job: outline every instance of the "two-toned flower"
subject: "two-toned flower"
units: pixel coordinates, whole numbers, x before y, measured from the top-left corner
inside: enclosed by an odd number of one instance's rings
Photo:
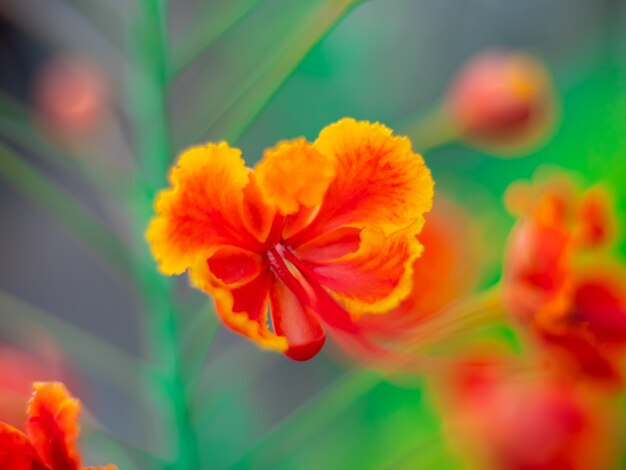
[[[364,314],[383,313],[396,306],[412,289],[412,265],[423,249],[416,237],[424,222],[423,214],[430,209],[433,195],[433,181],[423,159],[413,152],[408,139],[395,136],[383,125],[344,119],[325,128],[313,143],[300,139],[281,143],[266,152],[262,161],[253,169],[247,168],[240,151],[224,143],[194,147],[184,152],[170,174],[171,187],[160,194],[155,204],[156,214],[148,229],[147,237],[162,272],[169,275],[188,271],[194,284],[214,297],[218,313],[226,325],[262,346],[283,352],[292,359],[307,360],[321,349],[325,339],[325,327],[353,333],[358,327],[353,320]]]

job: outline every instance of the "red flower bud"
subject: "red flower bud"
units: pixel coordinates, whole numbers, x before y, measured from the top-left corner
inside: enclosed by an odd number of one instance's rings
[[[452,124],[463,139],[476,146],[499,153],[515,153],[538,144],[545,138],[553,123],[555,114],[555,105],[551,81],[545,66],[530,55],[519,52],[487,51],[471,58],[462,68],[452,83],[447,96],[446,107]]]
[[[34,94],[35,103],[39,111],[39,117],[45,127],[58,134],[67,135],[83,134],[92,130],[101,122],[106,106],[106,88],[102,74],[97,67],[89,62],[79,58],[69,57],[63,57],[54,59],[44,66],[36,82]]]

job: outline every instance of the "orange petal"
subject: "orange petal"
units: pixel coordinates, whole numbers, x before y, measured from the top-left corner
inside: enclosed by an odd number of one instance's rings
[[[0,469],[15,470],[50,470],[50,468],[41,461],[36,452],[24,433],[4,423],[0,423]]]
[[[263,263],[262,259],[258,254],[232,246],[225,246],[216,251],[207,261],[209,268],[215,277],[228,285],[242,284],[247,282],[258,276],[263,268]]]
[[[243,191],[249,181],[248,172],[239,150],[231,148],[223,143],[191,148],[183,153],[170,175],[172,187],[160,193],[155,203],[156,215],[149,225],[146,236],[155,257],[158,261],[161,271],[165,274],[180,274],[190,267],[200,258],[206,259],[221,245],[225,244],[241,246],[246,246],[256,241],[243,227],[242,217]]]
[[[109,464],[109,465],[93,467],[84,467],[83,470],[118,470],[118,467],[114,465]]]
[[[332,155],[318,153],[313,146],[301,138],[292,141],[279,143],[275,148],[266,151],[264,158],[255,170],[263,194],[269,203],[276,206],[281,214],[286,215],[296,213],[301,206],[310,207],[320,206],[330,182],[335,178],[335,160]]]
[[[572,305],[575,310],[573,314],[576,320],[580,322],[587,332],[594,336],[598,343],[606,347],[611,344],[626,344],[626,293],[623,280],[618,278],[619,272],[608,271],[602,275],[585,276],[577,282],[573,295]]]
[[[469,215],[450,201],[437,197],[433,211],[426,215],[426,223],[418,238],[425,250],[413,264],[412,292],[396,307],[383,315],[365,315],[358,319],[358,325],[376,340],[390,340],[393,345],[406,345],[416,340],[416,335],[422,334],[420,327],[430,318],[440,313],[449,305],[460,297],[469,293],[474,287],[481,269],[479,251],[473,236],[475,228]]]
[[[317,275],[320,283],[343,301],[347,310],[353,314],[384,312],[394,307],[409,294],[412,286],[413,263],[422,252],[422,246],[415,236],[418,223],[408,228],[386,236],[380,231],[372,229],[364,229],[361,233],[361,242],[359,250],[336,260],[320,264],[312,268]]]
[[[80,468],[80,457],[77,447],[77,442],[80,430],[78,422],[81,409],[80,402],[72,397],[64,385],[57,382],[40,382],[34,384],[34,394],[28,406],[28,417],[25,427],[27,435],[33,446],[46,464],[55,469],[76,470]]]
[[[430,173],[421,156],[412,152],[410,141],[406,138],[394,137],[390,129],[378,123],[360,122],[347,118],[324,128],[313,146],[322,154],[332,156],[336,161],[336,176],[328,188],[322,205],[315,221],[302,235],[296,235],[297,241],[303,241],[340,226],[366,227],[376,225],[387,235],[424,219],[422,215],[431,208],[434,184]]]
[[[264,242],[268,236],[276,214],[276,208],[266,203],[263,196],[257,176],[254,172],[249,172],[249,183],[244,189],[243,212],[243,221],[244,225],[249,232],[255,236],[257,240]]]
[[[268,319],[268,301],[270,285],[272,280],[271,275],[268,271],[262,271],[257,277],[242,285],[231,288],[225,287],[211,272],[206,262],[202,262],[194,266],[190,272],[192,282],[198,287],[214,297],[217,313],[227,326],[236,332],[247,337],[262,347],[283,352],[287,349],[287,339],[270,331],[267,323]]]
[[[317,318],[308,307],[302,304],[296,295],[292,292],[280,280],[274,280],[270,293],[272,322],[276,333],[286,338],[288,342],[288,349],[284,352],[289,358],[299,361],[304,361],[310,359],[319,352],[325,342],[325,334]]]

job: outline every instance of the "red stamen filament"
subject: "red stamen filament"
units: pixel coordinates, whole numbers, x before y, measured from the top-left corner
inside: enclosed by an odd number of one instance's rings
[[[319,283],[312,271],[290,251],[280,244],[275,244],[267,250],[268,261],[273,272],[298,299],[303,305],[312,309],[322,317],[325,322],[334,327],[351,332],[356,332],[356,326],[351,320],[349,315],[329,294]],[[287,260],[295,269],[296,273],[286,264]]]

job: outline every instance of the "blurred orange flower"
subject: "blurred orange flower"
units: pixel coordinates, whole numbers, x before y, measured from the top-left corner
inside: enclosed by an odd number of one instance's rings
[[[462,138],[474,145],[501,153],[514,153],[535,145],[544,139],[554,122],[556,110],[553,88],[549,75],[544,65],[533,57],[525,53],[496,50],[488,50],[470,58],[456,76],[451,85],[446,98],[446,108],[453,125]]]
[[[423,253],[413,264],[413,288],[409,296],[396,307],[383,315],[364,315],[356,320],[361,335],[334,335],[343,350],[360,359],[386,369],[410,367],[411,346],[422,343],[426,334],[422,328],[430,319],[441,314],[463,295],[469,293],[476,283],[480,269],[477,240],[472,237],[475,228],[471,219],[460,207],[439,195],[435,200],[434,208],[426,217],[426,223],[418,238],[425,248]]]
[[[504,364],[481,360],[465,362],[456,367],[446,383],[444,409],[451,419],[450,436],[462,449],[480,462],[477,468],[496,470],[582,470],[593,468],[606,468],[605,461],[609,454],[606,448],[610,426],[596,407],[591,407],[591,402],[576,394],[574,390],[540,376],[534,379],[514,377],[505,372]]]
[[[381,313],[395,307],[411,290],[412,265],[423,249],[416,237],[423,225],[423,214],[430,209],[433,195],[433,181],[422,157],[414,153],[407,138],[394,137],[389,129],[380,124],[344,119],[325,128],[312,145],[303,139],[281,143],[266,152],[263,161],[253,170],[246,168],[240,152],[223,143],[192,148],[183,153],[171,174],[172,188],[161,192],[155,204],[157,214],[148,228],[147,237],[162,272],[169,275],[189,270],[193,283],[215,297],[218,314],[229,327],[265,347],[280,351],[295,360],[308,360],[320,350],[326,337],[322,325],[348,332],[358,331],[354,319],[365,313]]]
[[[504,271],[503,286],[509,308],[529,329],[561,371],[608,383],[620,383],[622,379],[619,363],[626,348],[626,275],[623,268],[610,267],[597,259],[597,251],[614,237],[610,202],[605,193],[597,187],[579,195],[572,184],[565,178],[551,180],[535,189],[522,185],[513,185],[508,194],[509,204],[519,219],[510,236]],[[595,258],[585,262],[584,255],[595,254]]]
[[[107,92],[103,73],[96,65],[84,58],[69,56],[62,56],[51,59],[42,69],[35,84],[34,98],[42,125],[58,134],[65,135],[81,134],[93,130],[103,118],[106,107]]]
[[[80,430],[78,422],[80,411],[80,402],[72,397],[62,383],[53,382],[34,383],[34,394],[28,406],[25,433],[5,423],[0,423],[0,468],[16,470],[117,470],[114,465],[99,467],[82,467],[80,454],[77,448],[77,442]]]

